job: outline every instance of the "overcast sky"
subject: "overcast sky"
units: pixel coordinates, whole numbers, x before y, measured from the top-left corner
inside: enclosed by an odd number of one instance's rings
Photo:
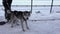
[[[31,4],[31,0],[13,0],[12,5],[30,5]],[[35,5],[50,5],[51,4],[51,0],[34,0],[33,3]],[[54,0],[54,5],[60,5],[60,0]],[[2,0],[0,0],[0,5],[2,5]]]

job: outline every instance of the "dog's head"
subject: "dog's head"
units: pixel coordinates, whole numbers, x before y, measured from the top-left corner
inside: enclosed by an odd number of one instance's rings
[[[29,11],[25,11],[24,10],[23,15],[25,19],[29,19],[29,18],[31,14],[31,12]]]

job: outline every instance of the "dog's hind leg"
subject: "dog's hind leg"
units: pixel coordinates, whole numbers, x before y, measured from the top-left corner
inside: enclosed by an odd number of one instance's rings
[[[11,20],[10,18],[11,26],[12,28],[14,24],[16,20],[15,21],[15,17],[12,13],[11,16]]]
[[[11,18],[12,23],[11,21],[11,27],[13,27],[15,23],[16,24],[17,24],[16,19],[16,18],[15,16],[12,20]]]
[[[20,20],[16,19],[15,23],[18,27],[20,24],[18,23],[19,21]]]
[[[11,26],[13,29],[14,20],[11,20]]]

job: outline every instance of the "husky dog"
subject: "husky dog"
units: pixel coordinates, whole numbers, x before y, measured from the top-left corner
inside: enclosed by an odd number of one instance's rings
[[[28,25],[27,24],[27,20],[29,19],[31,12],[32,11],[10,11],[11,13],[10,22],[12,22],[11,27],[13,27],[13,25],[15,22],[17,18],[21,21],[21,26],[23,31],[25,31],[23,23],[25,20],[26,28],[29,29]]]

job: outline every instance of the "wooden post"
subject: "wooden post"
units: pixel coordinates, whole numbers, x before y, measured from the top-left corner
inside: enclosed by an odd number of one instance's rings
[[[51,4],[50,13],[52,12],[53,2],[53,0],[52,0]]]
[[[34,0],[31,0],[31,13],[32,13],[33,1]]]

